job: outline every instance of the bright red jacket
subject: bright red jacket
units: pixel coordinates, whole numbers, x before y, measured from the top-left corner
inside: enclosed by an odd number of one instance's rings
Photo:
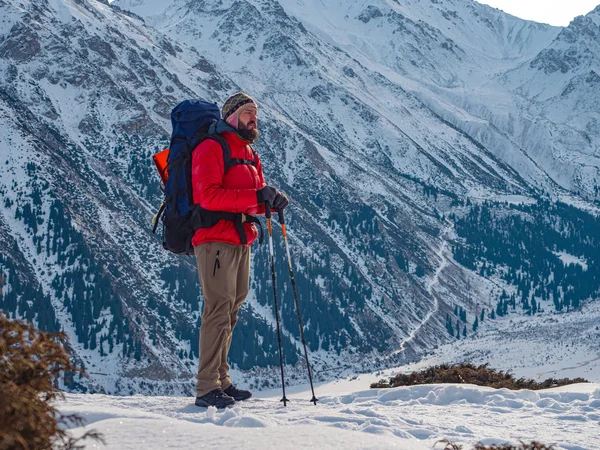
[[[232,159],[254,160],[257,164],[234,164],[225,174],[222,147],[213,139],[205,139],[194,151],[192,157],[192,179],[193,201],[205,209],[215,211],[222,211],[255,215],[264,215],[265,211],[264,205],[258,205],[256,191],[265,185],[261,163],[257,153],[252,150],[248,142],[235,133],[225,132],[221,134],[229,144]],[[221,220],[213,227],[197,229],[191,242],[193,246],[208,242],[223,242],[241,246],[239,234],[233,222],[229,220]],[[258,238],[258,231],[254,224],[244,223],[248,247]]]

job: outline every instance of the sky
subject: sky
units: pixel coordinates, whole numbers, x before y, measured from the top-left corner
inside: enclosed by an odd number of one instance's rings
[[[557,26],[566,26],[577,16],[587,14],[600,4],[600,0],[475,0],[481,3],[486,4],[504,11],[519,18],[525,19]],[[111,2],[115,0],[107,0]]]
[[[567,26],[574,17],[587,14],[600,4],[600,0],[476,0],[480,3],[486,4],[497,8],[517,17],[558,26]]]

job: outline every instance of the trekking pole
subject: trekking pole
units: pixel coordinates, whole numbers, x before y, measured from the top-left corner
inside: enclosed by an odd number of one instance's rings
[[[312,394],[312,399],[310,400],[315,405],[318,400],[315,395],[314,390],[312,376],[309,361],[306,343],[305,339],[298,298],[292,264],[287,237],[287,233],[285,223],[284,214],[283,210],[279,210],[278,213],[285,245],[289,269],[297,313],[300,332],[304,350],[308,373]]]
[[[282,384],[283,396],[281,400],[286,407],[288,400],[285,394],[285,387],[283,363],[282,349],[281,344],[281,336],[279,318],[278,304],[277,300],[276,281],[274,262],[271,215],[271,209],[269,204],[265,201],[265,216],[267,221],[269,241],[269,246],[271,270],[273,287],[274,297],[275,316],[277,327],[277,333],[279,352]]]

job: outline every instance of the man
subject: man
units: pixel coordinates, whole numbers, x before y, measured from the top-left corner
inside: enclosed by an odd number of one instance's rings
[[[192,240],[204,299],[204,307],[200,332],[200,352],[196,391],[196,405],[203,407],[213,406],[223,408],[251,397],[251,391],[237,389],[232,383],[228,374],[229,368],[227,357],[239,309],[245,300],[249,290],[250,260],[250,247],[259,235],[254,223],[244,222],[243,228],[237,227],[233,220],[220,220],[215,226],[197,230]],[[265,184],[260,160],[257,153],[250,146],[259,136],[257,125],[258,106],[250,96],[241,92],[233,95],[224,104],[222,114],[226,131],[220,134],[229,144],[231,161],[237,162],[225,171],[222,147],[214,139],[206,139],[194,150],[192,160],[193,201],[206,210],[239,213],[252,215],[265,213],[265,202],[275,209],[284,209],[288,203],[287,198],[273,187]]]

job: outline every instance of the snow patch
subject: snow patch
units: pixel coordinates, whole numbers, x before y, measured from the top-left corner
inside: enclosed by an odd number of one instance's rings
[[[553,254],[557,256],[563,263],[566,267],[571,264],[575,264],[582,267],[584,271],[587,271],[588,267],[586,260],[584,258],[575,256],[563,251],[564,252],[553,252]]]

